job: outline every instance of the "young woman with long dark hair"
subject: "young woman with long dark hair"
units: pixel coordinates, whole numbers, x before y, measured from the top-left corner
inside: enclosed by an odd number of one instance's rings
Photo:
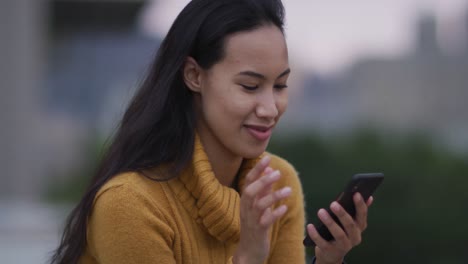
[[[128,107],[97,172],[80,202],[70,215],[60,245],[52,258],[52,263],[247,263],[304,263],[305,259],[302,241],[304,234],[304,213],[302,189],[297,174],[291,165],[284,160],[272,154],[265,153],[272,131],[287,107],[287,81],[290,71],[283,29],[284,10],[280,0],[192,0],[182,11],[173,24],[162,44],[147,77]],[[317,245],[315,262],[325,264],[342,263],[345,254],[360,242],[362,232],[366,227],[368,205],[356,196],[357,218],[353,219],[336,203],[330,206],[344,225],[344,230],[335,223],[323,209],[319,211],[319,216],[337,239],[331,243],[323,240],[312,225],[308,225],[308,233]]]

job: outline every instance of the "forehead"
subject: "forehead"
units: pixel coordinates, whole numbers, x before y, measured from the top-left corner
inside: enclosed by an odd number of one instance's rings
[[[224,59],[219,63],[222,65],[232,70],[254,70],[266,74],[269,72],[282,72],[289,67],[288,64],[288,54],[287,47],[283,33],[275,26],[263,26],[254,30],[236,33],[231,35],[226,38],[225,45]]]

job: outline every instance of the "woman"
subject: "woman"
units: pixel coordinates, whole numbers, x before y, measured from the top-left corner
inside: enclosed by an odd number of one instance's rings
[[[149,74],[127,109],[119,128],[99,169],[85,195],[70,216],[60,245],[53,257],[52,263],[300,263],[305,261],[302,243],[304,232],[303,194],[296,172],[285,160],[265,152],[271,133],[287,106],[287,80],[290,72],[286,45],[283,33],[283,6],[280,0],[193,0],[184,8],[175,21],[162,44]],[[358,215],[355,221],[334,202],[332,208],[346,228],[342,230],[323,209],[318,214],[337,239],[333,242],[325,242],[310,224],[308,232],[316,244],[316,263],[341,263],[346,253],[360,241],[360,236],[365,226],[367,206],[362,200],[356,201]]]

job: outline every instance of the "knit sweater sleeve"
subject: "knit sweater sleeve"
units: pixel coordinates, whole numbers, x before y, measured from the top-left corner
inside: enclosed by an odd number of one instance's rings
[[[155,263],[170,264],[175,263],[174,255],[171,247],[174,236],[174,232],[166,222],[164,216],[158,210],[150,199],[132,189],[128,186],[122,185],[111,187],[104,191],[99,193],[95,200],[94,207],[88,225],[88,233],[87,240],[92,254],[98,263],[108,264],[131,263]]]
[[[276,164],[271,164],[281,171],[282,177],[281,184],[278,188],[289,186],[292,188],[292,195],[284,202],[288,207],[287,214],[280,219],[278,224],[273,232],[273,242],[268,264],[293,263],[305,263],[305,250],[302,243],[304,236],[305,215],[304,212],[304,198],[301,183],[297,173],[293,167],[286,161],[275,156]]]

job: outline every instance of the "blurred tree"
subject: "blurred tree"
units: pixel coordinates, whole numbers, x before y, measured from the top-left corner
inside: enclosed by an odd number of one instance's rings
[[[340,138],[327,138],[312,134],[303,134],[274,139],[268,150],[283,157],[292,163],[300,174],[306,198],[306,210],[309,221],[315,222],[318,209],[329,205],[353,174],[363,172],[384,172],[386,179],[375,195],[375,202],[370,211],[369,218],[369,228],[364,234],[363,243],[349,254],[348,259],[350,263],[438,263],[467,263],[468,227],[465,223],[468,218],[468,196],[465,189],[468,184],[468,159],[434,147],[429,139],[420,134],[416,134],[398,138],[380,135],[370,130],[361,130],[348,137]]]

